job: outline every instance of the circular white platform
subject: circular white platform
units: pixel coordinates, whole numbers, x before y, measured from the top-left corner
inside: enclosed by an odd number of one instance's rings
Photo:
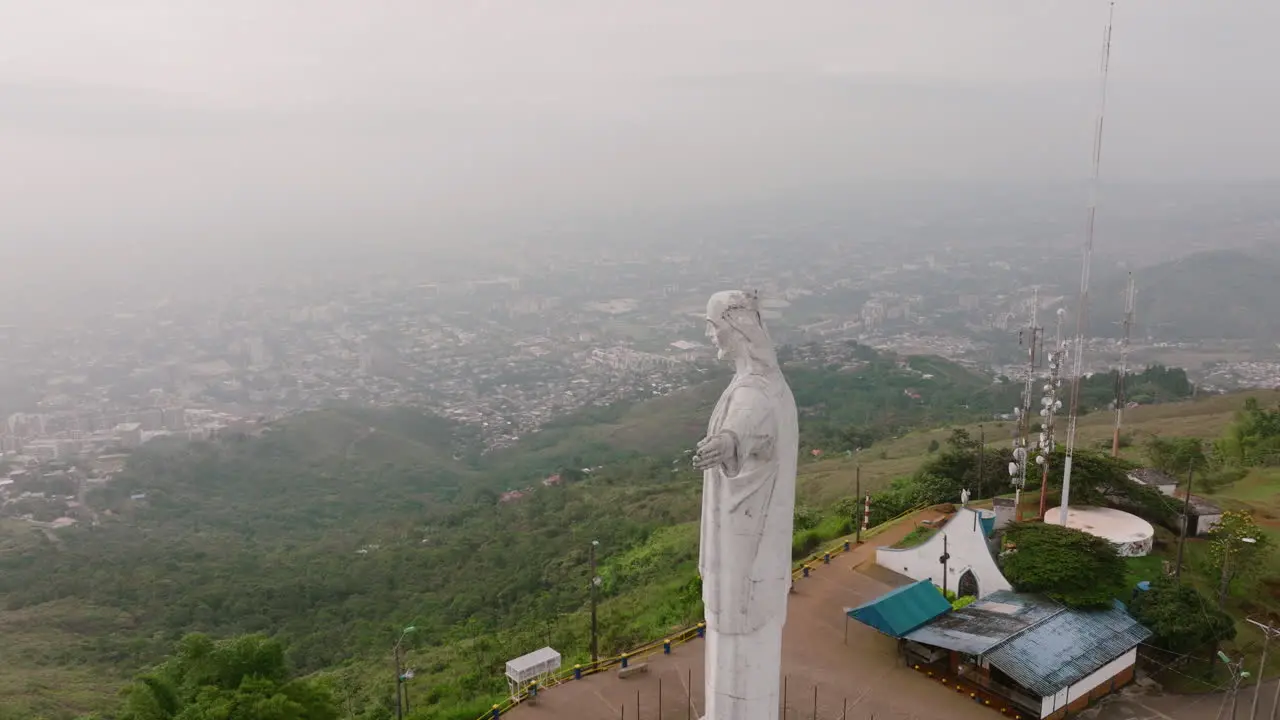
[[[1079,506],[1073,506],[1068,509],[1067,527],[1080,530],[1109,541],[1116,546],[1118,553],[1125,557],[1136,557],[1148,555],[1152,548],[1154,539],[1154,528],[1150,523],[1135,515],[1111,508]],[[1060,524],[1060,506],[1047,511],[1044,522],[1056,525]]]

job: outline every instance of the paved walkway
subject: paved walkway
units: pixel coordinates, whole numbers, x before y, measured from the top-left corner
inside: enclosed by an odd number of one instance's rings
[[[798,579],[789,602],[783,649],[787,720],[810,720],[816,716],[820,720],[839,720],[846,713],[847,720],[937,720],[989,720],[999,716],[899,663],[894,640],[844,616],[843,608],[859,605],[887,592],[892,586],[854,568],[873,560],[875,545],[893,544],[915,527],[907,521],[874,537],[874,542],[837,557],[828,565],[818,565],[808,578]],[[671,656],[656,655],[648,660],[649,672],[619,680],[615,670],[544,691],[535,704],[522,705],[507,715],[514,720],[679,720],[699,718],[703,705],[703,644],[699,640],[674,649]]]
[[[1101,720],[1231,720],[1230,703],[1224,705],[1224,694],[1219,693],[1202,695],[1161,695],[1145,693],[1140,688],[1132,687],[1123,692],[1105,700],[1096,707],[1077,717]],[[1267,720],[1271,717],[1272,701],[1276,688],[1275,680],[1263,685],[1257,716],[1257,720]],[[1247,687],[1240,692],[1235,720],[1249,720],[1254,694],[1254,687]]]

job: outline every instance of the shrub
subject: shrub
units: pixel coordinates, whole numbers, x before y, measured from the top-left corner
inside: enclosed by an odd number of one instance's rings
[[[1154,633],[1150,644],[1162,650],[1181,655],[1204,649],[1235,637],[1236,629],[1231,617],[1219,610],[1190,585],[1183,585],[1170,578],[1163,577],[1152,582],[1149,591],[1139,591],[1130,604],[1130,611],[1135,618]]]
[[[1013,548],[1002,554],[1002,572],[1018,592],[1042,593],[1071,607],[1085,608],[1109,606],[1125,589],[1127,572],[1126,565],[1110,542],[1076,529],[1042,523],[1017,523],[1006,531],[1005,542]]]

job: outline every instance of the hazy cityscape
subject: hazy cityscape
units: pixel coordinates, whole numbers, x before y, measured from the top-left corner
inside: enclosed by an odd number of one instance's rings
[[[1270,90],[1280,5],[1251,0],[1216,6],[1190,0],[1048,3],[717,3],[335,3],[0,2],[0,452],[0,720],[284,720],[515,720],[542,682],[565,699],[600,670],[592,695],[546,711],[564,720],[603,720],[640,701],[650,661],[662,718],[663,661],[695,718],[697,663],[677,646],[708,639],[706,488],[736,476],[746,455],[698,466],[704,445],[738,453],[739,435],[707,424],[708,388],[734,373],[786,379],[791,421],[750,452],[770,457],[779,436],[798,447],[777,548],[790,541],[792,616],[783,657],[816,718],[941,717],[953,680],[965,712],[1058,718],[1084,711],[1109,720],[1206,720],[1199,698],[1236,699],[1250,666],[1275,683],[1280,564],[1268,564],[1280,522],[1280,415],[1270,391],[1280,391],[1280,96]],[[1009,637],[939,655],[907,635],[858,619],[855,606],[940,577],[937,619],[1029,608],[1064,621],[1036,661],[1074,679],[1052,687],[994,662]],[[1043,532],[1058,501],[1063,532],[1106,533],[1067,524],[1072,498],[1136,520],[1140,541],[1098,543],[1019,585],[1019,532]],[[731,358],[707,307],[715,292],[754,289],[735,308],[765,322],[779,359]],[[559,673],[513,677],[510,659],[537,649]],[[1104,648],[1079,627],[1112,612]],[[844,703],[820,711],[819,691]]]

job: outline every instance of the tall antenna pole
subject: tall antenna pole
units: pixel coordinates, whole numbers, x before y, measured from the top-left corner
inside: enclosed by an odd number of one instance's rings
[[[1131,271],[1128,276],[1125,317],[1123,323],[1123,337],[1121,345],[1120,362],[1120,368],[1116,383],[1115,408],[1115,420],[1113,436],[1112,457],[1118,457],[1120,448],[1120,435],[1124,411],[1127,401],[1125,384],[1127,375],[1127,363],[1130,344],[1134,313],[1135,287],[1133,274]]]
[[[1042,406],[1040,413],[1043,418],[1042,428],[1036,461],[1042,468],[1040,495],[1039,517],[1042,521],[1047,512],[1047,497],[1049,472],[1053,454],[1056,448],[1055,434],[1056,416],[1062,405],[1058,395],[1061,384],[1061,372],[1067,356],[1066,346],[1063,340],[1063,322],[1066,311],[1060,307],[1057,312],[1056,331],[1054,349],[1048,357],[1049,373],[1048,380],[1043,389],[1045,393],[1041,400]]]
[[[1030,413],[1036,365],[1037,350],[1043,329],[1037,325],[1039,304],[1038,287],[1034,293],[1030,323],[1026,329],[1020,333],[1021,340],[1025,341],[1028,349],[1028,361],[1020,407],[1016,408],[1017,423],[1015,429],[1013,459],[1010,468],[1012,482],[1015,487],[1015,521],[1022,521],[1021,495],[1026,483],[1029,445],[1028,438],[1030,427]]]
[[[1083,357],[1085,322],[1088,306],[1089,283],[1094,240],[1098,190],[1106,102],[1114,7],[1113,1],[1110,5],[1108,22],[1104,33],[1101,66],[1100,96],[1093,148],[1093,167],[1090,185],[1086,237],[1082,261],[1081,286],[1076,321],[1070,408],[1067,443],[1065,453],[1060,519],[1060,525],[1067,526],[1070,492],[1070,482],[1078,419],[1080,389],[1083,371]]]

